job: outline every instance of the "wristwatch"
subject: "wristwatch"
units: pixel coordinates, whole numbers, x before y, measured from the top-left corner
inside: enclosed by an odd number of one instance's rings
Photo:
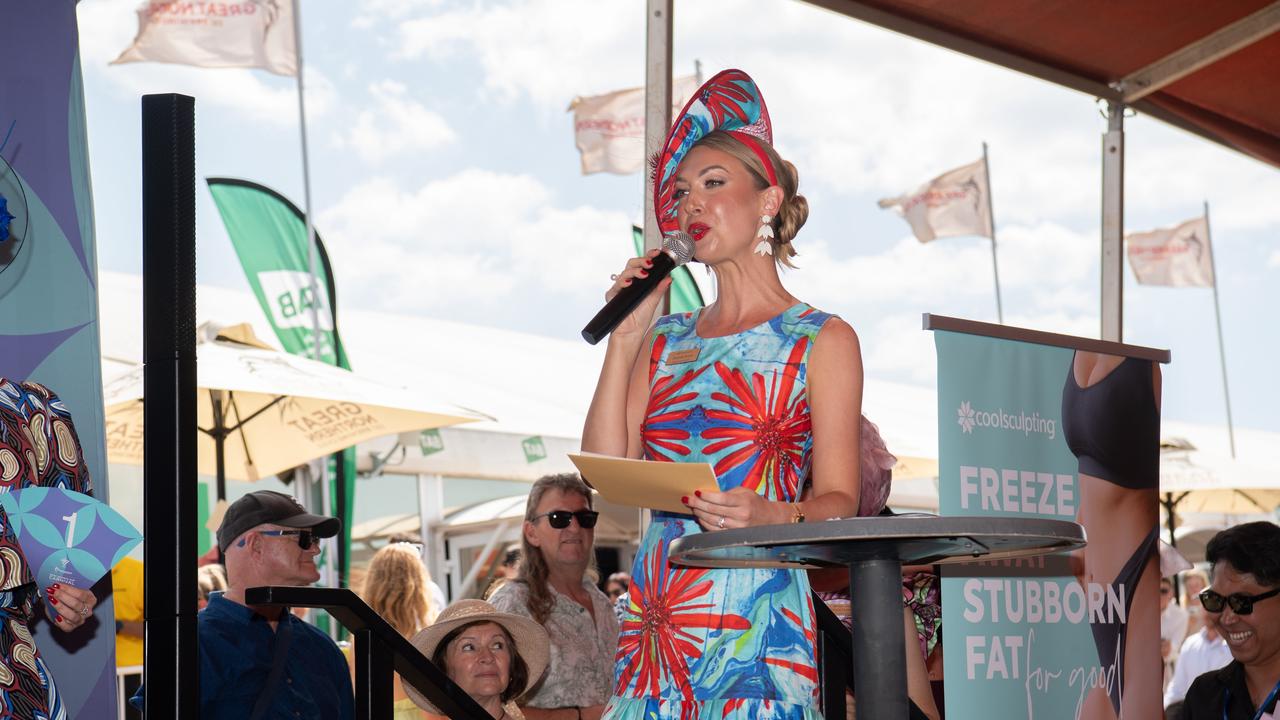
[[[798,502],[790,504],[793,512],[793,516],[791,520],[792,523],[801,523],[805,522],[805,515],[801,508],[800,504]]]

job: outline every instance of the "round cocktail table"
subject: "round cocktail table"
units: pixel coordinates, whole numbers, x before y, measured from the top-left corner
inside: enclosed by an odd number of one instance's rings
[[[902,629],[901,564],[934,564],[1011,559],[1071,550],[1085,546],[1085,530],[1077,523],[1059,520],[998,517],[940,517],[929,515],[900,515],[761,526],[701,533],[676,539],[670,546],[669,557],[673,563],[703,567],[772,567],[796,569],[848,566],[851,586],[853,662],[858,720],[898,720],[907,718],[905,643]]]

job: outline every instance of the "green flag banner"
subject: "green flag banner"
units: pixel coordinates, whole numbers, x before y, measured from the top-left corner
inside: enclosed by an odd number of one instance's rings
[[[692,311],[705,305],[704,299],[687,266],[681,266],[674,269],[672,273],[672,283],[670,287],[670,313],[680,313]],[[633,226],[633,242],[637,255],[644,255],[644,236],[642,227]]]
[[[312,291],[305,215],[289,200],[274,190],[253,182],[230,178],[206,178],[211,193],[252,289],[285,351],[351,369],[337,331],[336,294],[331,266],[319,235],[315,235],[317,255],[317,294]],[[330,458],[330,477],[334,478],[334,507],[343,524],[337,559],[341,586],[346,586],[349,569],[350,534],[354,500],[355,448],[349,448]],[[319,338],[318,353],[314,352],[317,334]],[[312,311],[318,310],[318,323]]]

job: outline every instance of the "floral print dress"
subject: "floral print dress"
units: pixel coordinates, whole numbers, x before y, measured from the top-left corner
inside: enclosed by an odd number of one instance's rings
[[[616,686],[605,717],[630,720],[819,718],[818,681],[815,654],[816,629],[808,579],[804,571],[768,569],[705,569],[673,565],[667,560],[670,541],[703,531],[691,515],[655,512],[634,563],[628,604],[623,613],[615,670]],[[659,320],[649,362],[650,393],[641,435],[646,460],[711,463],[723,492],[742,485],[773,501],[795,501],[810,470],[812,440],[807,391],[807,362],[813,343],[829,315],[799,303],[766,323],[730,336],[703,339],[694,331],[699,312],[667,316]]]

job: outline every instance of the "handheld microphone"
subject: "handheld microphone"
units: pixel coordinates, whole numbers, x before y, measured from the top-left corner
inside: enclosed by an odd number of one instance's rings
[[[583,329],[582,336],[590,344],[595,345],[608,334],[640,304],[655,287],[677,267],[686,263],[693,258],[694,246],[692,238],[684,232],[676,231],[664,237],[663,250],[652,259],[653,267],[649,268],[647,277],[636,277],[629,286],[623,287],[595,316]]]

